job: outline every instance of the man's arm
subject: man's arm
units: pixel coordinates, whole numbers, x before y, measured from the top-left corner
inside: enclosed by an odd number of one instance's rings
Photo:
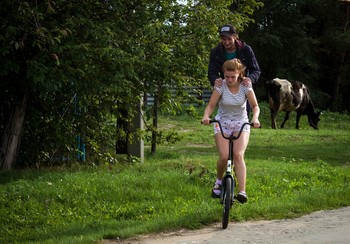
[[[247,77],[251,79],[252,84],[255,84],[259,78],[261,73],[261,71],[258,63],[253,50],[252,50],[250,46],[246,46],[245,48],[247,48],[247,51],[245,52],[247,56],[245,58],[247,63],[247,67],[249,71],[249,73]]]
[[[215,48],[211,50],[210,55],[208,69],[208,78],[212,87],[213,86],[215,85],[215,80],[218,78],[220,78],[220,70],[221,70],[219,66],[218,65],[217,61],[215,60],[215,56],[218,54],[216,53]]]

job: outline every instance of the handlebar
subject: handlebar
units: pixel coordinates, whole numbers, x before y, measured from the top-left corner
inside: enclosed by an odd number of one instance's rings
[[[208,122],[213,123],[218,123],[219,127],[220,127],[220,131],[222,135],[225,139],[232,140],[237,140],[240,136],[245,126],[248,125],[252,126],[255,124],[248,122],[243,123],[241,127],[237,136],[236,136],[232,134],[228,136],[225,135],[222,129],[222,126],[219,120],[218,120],[213,119]]]

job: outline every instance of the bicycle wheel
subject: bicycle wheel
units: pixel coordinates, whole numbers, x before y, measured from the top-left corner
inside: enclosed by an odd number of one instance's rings
[[[233,194],[232,193],[232,178],[228,177],[225,180],[224,190],[223,195],[223,212],[222,225],[223,229],[226,229],[228,225],[230,214],[230,209],[231,207]]]

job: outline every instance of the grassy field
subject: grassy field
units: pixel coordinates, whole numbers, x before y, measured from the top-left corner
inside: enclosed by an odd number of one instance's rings
[[[196,118],[184,115],[174,116],[161,116],[160,127],[166,131],[177,131],[182,140],[174,144],[165,144],[158,146],[156,155],[149,155],[150,147],[146,145],[146,158],[144,163],[124,164],[120,163],[111,165],[102,162],[97,166],[88,165],[69,168],[0,172],[0,243],[92,243],[105,238],[127,238],[138,234],[186,228],[192,229],[199,228],[206,224],[221,220],[221,205],[209,196],[215,176],[215,164],[217,156],[214,144],[212,127],[200,125],[201,111]],[[295,129],[295,118],[291,119],[283,130],[271,130],[267,104],[261,104],[263,129],[255,129],[251,131],[250,143],[245,156],[248,170],[247,191],[250,201],[245,205],[235,204],[231,217],[233,221],[291,218],[322,209],[332,209],[350,205],[350,120],[350,116],[327,112],[321,115],[320,130],[313,130],[307,123],[306,117],[302,117],[299,131]]]

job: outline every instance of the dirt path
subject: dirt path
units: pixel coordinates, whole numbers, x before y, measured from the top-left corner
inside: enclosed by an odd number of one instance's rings
[[[222,230],[221,223],[217,223],[198,230],[184,230],[176,232],[151,235],[144,235],[136,238],[125,240],[104,241],[100,243],[107,244],[117,243],[130,244],[223,244],[242,243],[246,244],[251,243],[267,243],[271,244],[278,243],[317,243],[330,244],[328,243],[345,244],[350,244],[350,206],[341,209],[326,211],[320,211],[295,219],[291,219],[267,221],[258,221],[238,223],[229,223],[227,230]]]

